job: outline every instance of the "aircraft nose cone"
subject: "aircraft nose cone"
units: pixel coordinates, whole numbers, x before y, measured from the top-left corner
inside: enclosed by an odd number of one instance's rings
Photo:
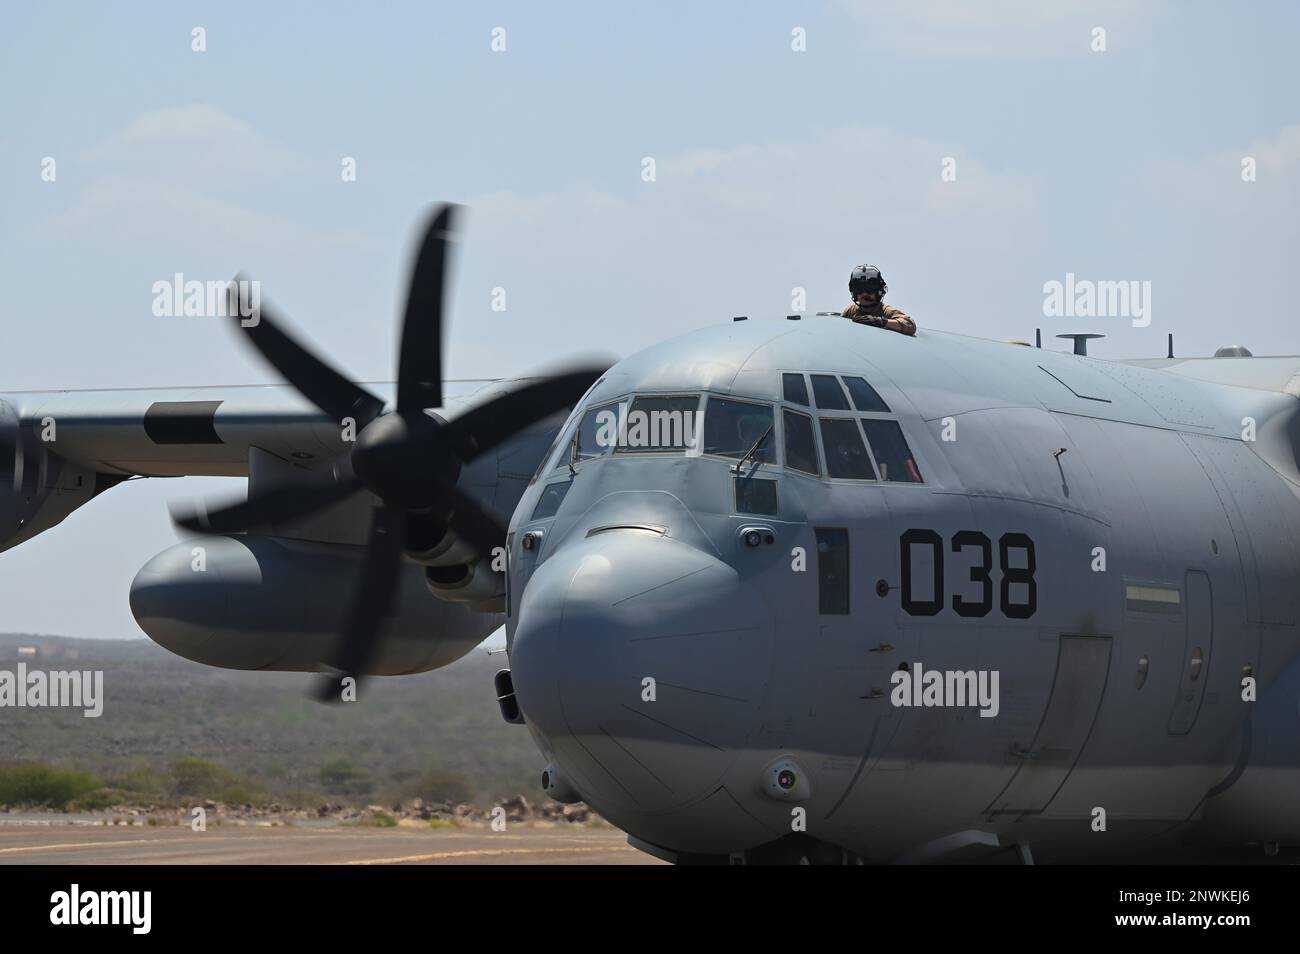
[[[771,619],[756,585],[745,583],[729,565],[698,549],[647,530],[609,530],[563,547],[535,570],[522,597],[511,652],[511,668],[518,701],[530,726],[543,737],[553,759],[585,799],[598,806],[653,812],[673,807],[714,791],[730,763],[756,732],[770,674],[772,643]]]

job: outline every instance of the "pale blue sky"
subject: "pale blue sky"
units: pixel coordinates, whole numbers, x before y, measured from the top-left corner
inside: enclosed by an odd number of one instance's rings
[[[27,4],[6,10],[0,48],[0,272],[6,294],[0,389],[238,383],[268,379],[215,321],[154,318],[150,285],[175,273],[212,280],[246,269],[323,349],[360,378],[388,378],[408,241],[419,209],[440,198],[468,204],[446,369],[453,378],[521,373],[574,351],[630,353],[663,337],[740,315],[786,314],[793,286],[807,287],[810,310],[843,306],[848,269],[865,260],[882,266],[894,301],[928,327],[1006,339],[1084,329],[1109,334],[1092,353],[1115,357],[1160,356],[1171,330],[1180,354],[1205,354],[1237,340],[1259,353],[1299,352],[1293,296],[1300,191],[1299,6],[1288,3],[848,1],[835,3],[479,4],[73,4],[60,11]],[[39,539],[0,556],[0,630],[134,635],[125,592],[137,567],[172,540],[164,503],[219,484],[189,479],[122,486]],[[1142,330],[1120,319],[1043,319],[1042,285],[1071,271],[1081,278],[1152,281],[1152,323]],[[1241,157],[1257,158],[1258,181],[1241,182]],[[340,182],[342,157],[356,157],[358,181]],[[939,181],[943,157],[957,158],[957,182]],[[507,288],[508,311],[489,309],[492,287]],[[206,27],[208,52],[191,51],[192,27]],[[640,180],[644,156],[656,158],[658,181]],[[1089,50],[1095,26],[1106,28],[1107,52]],[[57,182],[41,182],[41,160],[57,160]],[[507,52],[491,52],[491,31],[505,27]],[[792,28],[806,29],[807,52],[791,51]]]

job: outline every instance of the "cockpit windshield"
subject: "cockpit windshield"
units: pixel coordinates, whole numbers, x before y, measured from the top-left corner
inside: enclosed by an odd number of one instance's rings
[[[705,412],[703,453],[725,457],[744,458],[763,463],[777,463],[773,407],[768,405],[711,397]]]
[[[782,466],[789,471],[821,479],[919,483],[924,479],[894,413],[871,384],[859,376],[813,373],[785,372],[781,378],[783,402],[779,405],[711,394],[679,393],[630,395],[588,407],[571,420],[540,472],[568,469],[572,471],[589,461],[609,456],[648,455],[677,455],[727,458],[750,465]]]
[[[615,451],[619,453],[670,453],[686,451],[698,447],[699,409],[700,397],[696,395],[643,395],[634,399],[626,415],[626,421],[620,431]]]
[[[568,452],[555,461],[577,463],[615,453],[683,453],[698,447],[700,423],[700,395],[642,395],[630,400],[625,399],[595,406],[586,410],[568,440]]]

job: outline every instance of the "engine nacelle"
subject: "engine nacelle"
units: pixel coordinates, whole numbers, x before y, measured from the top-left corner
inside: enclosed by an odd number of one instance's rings
[[[317,671],[319,661],[332,659],[361,575],[363,548],[251,535],[199,538],[177,544],[154,557],[138,572],[130,591],[130,606],[139,625],[154,641],[180,656],[211,666],[247,670]],[[403,562],[391,610],[381,626],[381,646],[366,672],[387,675],[424,671],[444,666],[466,654],[504,621],[500,615],[476,612],[462,604],[430,599],[420,566]]]
[[[57,524],[96,494],[120,480],[65,461],[50,451],[57,433],[52,428],[47,441],[41,432],[29,426],[22,426],[14,409],[4,401],[0,401],[0,551],[8,549]]]

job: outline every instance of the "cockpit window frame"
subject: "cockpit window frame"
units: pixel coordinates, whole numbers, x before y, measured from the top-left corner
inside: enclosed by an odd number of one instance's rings
[[[835,377],[847,403],[847,408],[822,408],[817,405],[815,393],[810,390],[811,405],[807,406],[783,399],[780,403],[781,409],[812,416],[814,435],[821,474],[814,478],[804,471],[791,469],[786,462],[787,448],[783,413],[781,440],[782,464],[785,472],[834,484],[842,483],[859,485],[901,487],[925,487],[928,483],[926,476],[931,470],[917,453],[914,441],[910,438],[898,411],[880,393],[867,375],[859,371],[825,370],[808,369],[802,372],[810,383],[814,376]],[[826,419],[854,420],[876,477],[831,477],[821,422]],[[885,480],[881,478],[880,464],[863,422],[869,420],[888,420],[897,426],[921,477],[920,481]],[[875,393],[886,410],[865,411],[857,409],[857,403],[847,383],[848,378],[859,378]],[[784,374],[799,372],[780,371],[780,389],[784,398]]]
[[[695,414],[700,417],[705,413],[703,409],[707,404],[707,393],[702,390],[679,390],[664,391],[639,391],[631,393],[627,398],[628,414],[632,411],[636,402],[642,398],[655,399],[696,398]],[[648,448],[624,447],[616,444],[612,452],[612,456],[636,456],[640,457],[653,456],[682,457],[696,456],[696,451],[688,445],[681,448],[656,447]]]
[[[844,384],[839,372],[815,372],[809,371],[808,378],[812,391],[811,395],[813,403],[811,407],[818,412],[832,412],[851,411],[853,407],[850,395]],[[839,389],[839,398],[843,403],[843,407],[828,407],[821,404],[818,392],[818,379],[830,378]]]
[[[567,441],[572,440],[572,428],[578,426],[585,413],[584,404],[607,379],[603,373],[574,404],[569,414],[556,433],[556,437],[542,457],[527,486],[529,488],[535,485],[544,475],[549,476],[553,471]]]
[[[818,419],[811,408],[806,407],[801,410],[799,405],[793,405],[784,402],[779,406],[780,430],[779,445],[783,469],[788,473],[815,479],[826,479],[826,474],[821,447]],[[787,415],[796,415],[808,421],[813,447],[813,465],[819,469],[814,473],[792,465],[789,461],[789,449],[787,423]]]
[[[854,417],[843,415],[827,415],[816,418],[818,434],[822,437],[823,455],[822,463],[828,480],[849,482],[857,484],[879,484],[879,469],[871,448],[859,421]],[[831,464],[824,429],[825,424],[829,422],[840,423],[849,421],[853,423],[872,472],[872,476],[834,476],[831,472]]]
[[[778,396],[775,400],[707,388],[634,390],[602,401],[586,409],[580,403],[567,422],[545,468],[535,475],[530,486],[544,474],[549,478],[571,463],[564,449],[572,444],[573,435],[589,411],[626,405],[629,411],[639,398],[698,398],[697,411],[707,425],[710,404],[714,399],[757,405],[771,410],[775,445],[773,461],[748,460],[745,470],[753,476],[764,470],[821,482],[894,487],[927,487],[932,470],[919,454],[898,411],[877,391],[867,375],[857,372],[826,370],[778,371]],[[826,419],[853,420],[875,477],[831,477],[821,422]],[[863,421],[877,419],[893,422],[898,428],[921,476],[921,481],[884,480],[881,476],[880,463]],[[799,414],[811,420],[818,474],[789,466],[785,411]],[[680,449],[638,449],[617,447],[604,453],[572,462],[575,473],[587,462],[604,458],[707,458],[734,466],[738,457],[704,452],[702,423],[700,433],[700,447]],[[810,381],[813,374],[834,378],[847,404],[846,408],[819,408]],[[859,411],[846,381],[849,377],[861,378],[877,394],[888,411]],[[785,398],[785,374],[802,374],[808,391],[809,405]]]
[[[783,433],[778,422],[780,403],[756,398],[751,398],[728,393],[704,392],[705,398],[703,414],[704,428],[707,428],[709,408],[713,400],[727,401],[732,403],[758,406],[767,410],[772,416],[770,439],[772,444],[773,460],[762,460],[758,454],[746,461],[746,467],[756,470],[762,466],[784,468],[784,456]],[[739,456],[727,454],[709,453],[704,450],[703,436],[705,431],[701,428],[701,442],[698,452],[699,456],[715,460],[728,461],[734,464],[740,460]]]
[[[808,382],[807,374],[802,371],[781,371],[781,403],[793,404],[808,409],[814,409],[813,401]],[[803,394],[803,401],[789,395],[791,378],[798,380],[796,381]]]
[[[581,435],[582,422],[591,414],[611,409],[617,414],[617,408],[621,405],[623,398],[602,401],[585,409],[579,419],[578,427],[569,436],[569,453],[567,463],[572,464],[575,468],[591,460],[599,459],[612,454],[615,449],[601,449],[599,453],[593,453],[583,457],[576,457],[573,453],[573,440]]]
[[[926,480],[915,452],[900,421],[893,417],[881,414],[859,414],[858,422],[875,467],[877,478],[882,484],[899,485],[923,485]],[[866,423],[877,421],[892,425],[907,452],[908,457],[917,474],[917,480],[896,478],[888,476],[888,468],[883,468],[876,452],[876,446],[869,437]]]
[[[889,405],[864,375],[859,374],[853,375],[843,373],[838,375],[842,385],[847,393],[852,407],[860,413],[886,415],[893,413]],[[859,381],[866,389],[866,394],[859,395],[850,384],[849,381]],[[859,397],[870,404],[878,403],[879,407],[869,406],[863,408],[859,402]]]
[[[549,476],[553,471],[562,452],[562,448],[572,437],[572,430],[581,419],[583,415],[581,402],[579,402],[559,429],[554,440],[547,450],[527,486],[531,489],[544,475]]]

